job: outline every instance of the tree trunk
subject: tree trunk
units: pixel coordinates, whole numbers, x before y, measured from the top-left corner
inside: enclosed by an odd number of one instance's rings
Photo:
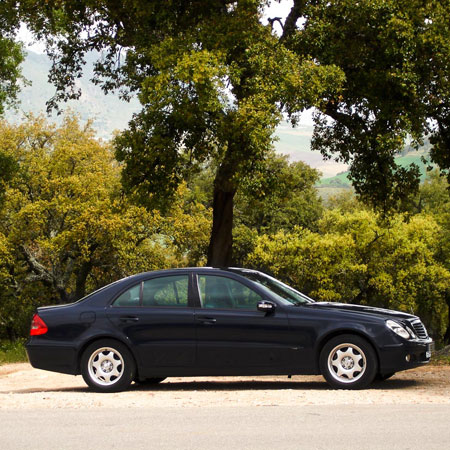
[[[213,211],[213,222],[212,229],[208,251],[208,258],[207,265],[217,267],[226,267],[230,265],[232,260],[232,238],[233,216],[233,201],[236,191],[233,189],[226,190],[216,182],[214,188]]]
[[[448,306],[448,318],[447,329],[444,335],[444,343],[448,345],[449,343],[450,345],[450,292],[447,292],[445,298],[446,302]]]
[[[85,296],[86,290],[86,282],[87,278],[91,271],[93,265],[91,261],[87,261],[89,262],[84,262],[78,270],[76,274],[75,301]]]

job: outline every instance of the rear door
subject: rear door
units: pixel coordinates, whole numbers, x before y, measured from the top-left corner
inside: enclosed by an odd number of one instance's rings
[[[115,327],[126,337],[137,352],[141,367],[147,374],[157,368],[189,367],[194,365],[196,348],[194,310],[191,306],[191,293],[192,273],[183,273],[152,277],[129,288],[118,297],[107,310],[108,317]]]

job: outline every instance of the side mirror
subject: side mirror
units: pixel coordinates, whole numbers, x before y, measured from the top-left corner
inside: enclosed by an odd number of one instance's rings
[[[267,314],[273,313],[274,312],[276,308],[276,304],[270,301],[265,300],[257,303],[257,310],[263,312]]]

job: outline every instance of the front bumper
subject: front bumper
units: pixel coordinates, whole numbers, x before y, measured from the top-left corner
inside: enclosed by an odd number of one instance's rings
[[[379,370],[381,374],[388,374],[417,367],[429,363],[431,358],[431,354],[434,349],[434,343],[431,338],[426,340],[413,340],[400,343],[386,345],[380,349],[379,353],[380,359],[380,366]]]

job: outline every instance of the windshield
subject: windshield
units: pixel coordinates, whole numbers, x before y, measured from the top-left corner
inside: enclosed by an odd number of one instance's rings
[[[260,272],[252,271],[243,271],[241,270],[236,272],[261,286],[264,290],[268,291],[284,304],[289,305],[298,305],[315,302],[314,300],[276,279]]]

